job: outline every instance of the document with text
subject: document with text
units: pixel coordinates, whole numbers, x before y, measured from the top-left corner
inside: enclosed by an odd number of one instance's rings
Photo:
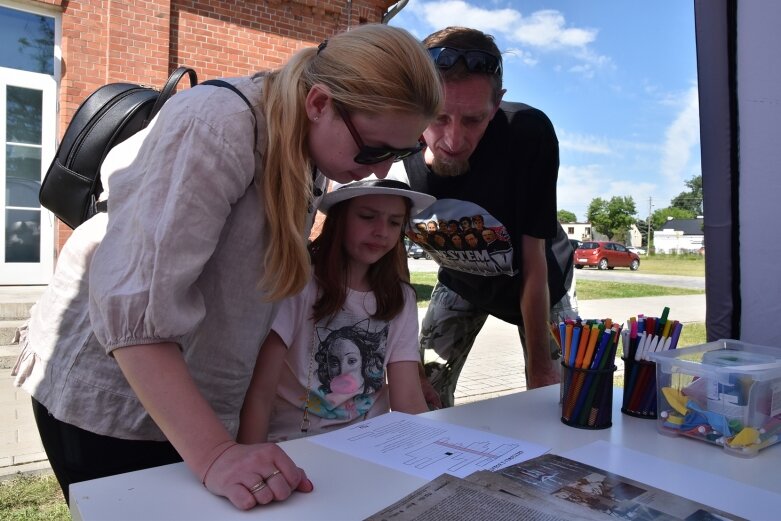
[[[332,432],[311,437],[307,440],[338,451],[407,473],[431,480],[442,474],[463,477],[478,471],[495,471],[536,457],[546,453],[551,449],[540,445],[479,430],[459,426],[404,413],[391,412]]]

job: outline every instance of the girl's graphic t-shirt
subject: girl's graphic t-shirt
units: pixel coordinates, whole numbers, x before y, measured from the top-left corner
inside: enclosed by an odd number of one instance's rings
[[[280,441],[323,432],[329,428],[339,427],[390,411],[386,374],[387,364],[402,361],[419,361],[417,308],[413,289],[405,287],[405,305],[401,313],[390,321],[372,319],[371,315],[376,311],[376,301],[373,293],[348,290],[344,307],[340,313],[331,320],[324,319],[315,324],[311,319],[312,308],[318,295],[318,286],[312,279],[301,293],[282,302],[272,328],[288,346],[284,369],[280,377],[269,426],[269,441]],[[305,403],[308,403],[309,430],[305,433],[300,431]]]

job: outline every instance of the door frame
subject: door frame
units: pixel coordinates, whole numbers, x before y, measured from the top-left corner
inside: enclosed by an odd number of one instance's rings
[[[42,181],[56,150],[57,85],[52,76],[48,75],[0,67],[0,112],[3,116],[0,126],[0,143],[6,144],[6,127],[5,114],[7,86],[38,90],[42,92],[41,147],[41,168],[40,177]],[[52,213],[41,207],[40,232],[40,263],[5,263],[5,223],[6,197],[5,190],[0,190],[0,228],[3,233],[3,238],[0,242],[0,285],[21,285],[48,284],[53,271],[55,245],[54,238],[55,219]],[[6,153],[4,149],[0,155],[0,181],[5,188],[6,176]]]
[[[2,6],[54,19],[53,75],[0,67],[0,142],[6,144],[6,127],[5,114],[7,85],[40,90],[43,94],[42,105],[41,168],[40,179],[42,180],[56,151],[59,114],[59,91],[62,66],[62,15],[60,10],[49,6],[38,6],[13,0],[0,0]],[[5,263],[5,190],[0,190],[0,229],[3,235],[0,245],[0,285],[46,285],[52,277],[57,248],[55,237],[56,219],[52,213],[41,207],[40,254],[40,263]],[[4,148],[0,154],[0,184],[5,187],[5,169],[6,153]]]

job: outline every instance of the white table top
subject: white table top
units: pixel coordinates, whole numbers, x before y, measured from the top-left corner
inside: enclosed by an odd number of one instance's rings
[[[770,512],[781,513],[781,481],[777,470],[781,461],[781,443],[766,449],[754,458],[739,458],[727,453],[717,446],[690,439],[665,436],[657,433],[655,421],[630,417],[620,412],[622,389],[614,389],[613,427],[602,430],[585,430],[566,426],[560,422],[559,385],[547,387],[428,413],[430,418],[470,427],[545,445],[558,455],[599,440],[615,446],[638,451],[654,457],[657,463],[670,462],[670,469],[679,472],[690,468],[714,474],[714,479],[729,484],[729,479],[738,482],[742,493],[733,498],[712,498],[684,479],[670,479],[670,486],[645,479],[649,475],[618,451],[603,461],[585,461],[590,464],[716,507],[741,515],[752,512],[758,501]],[[285,451],[305,470],[316,487],[310,494],[297,493],[285,502],[264,506],[250,512],[263,513],[263,520],[292,519],[343,520],[364,518],[391,504],[424,484],[425,480],[331,450],[304,439],[281,444]],[[74,519],[86,521],[132,519],[154,520],[245,519],[247,513],[236,510],[226,499],[214,496],[205,489],[183,464],[175,464],[75,484],[71,486],[71,512]],[[757,487],[753,499],[751,487]]]

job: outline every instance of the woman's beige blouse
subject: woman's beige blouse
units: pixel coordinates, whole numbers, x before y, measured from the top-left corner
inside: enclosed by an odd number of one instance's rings
[[[275,306],[266,302],[259,288],[267,237],[264,203],[253,183],[256,168],[260,177],[260,151],[265,150],[266,126],[260,110],[254,110],[260,136],[256,148],[253,143],[253,119],[249,108],[236,94],[225,88],[205,86],[183,91],[172,98],[148,128],[115,147],[106,158],[101,171],[104,187],[108,178],[109,212],[97,215],[75,230],[60,254],[53,279],[32,311],[16,370],[18,383],[60,420],[97,433],[127,439],[164,440],[164,436],[141,405],[110,353],[118,347],[173,341],[179,345],[199,389],[233,436],[237,432],[240,410],[259,349],[274,316]],[[261,103],[262,78],[230,79],[256,107]],[[300,209],[310,213],[305,237],[313,220],[312,210]]]

